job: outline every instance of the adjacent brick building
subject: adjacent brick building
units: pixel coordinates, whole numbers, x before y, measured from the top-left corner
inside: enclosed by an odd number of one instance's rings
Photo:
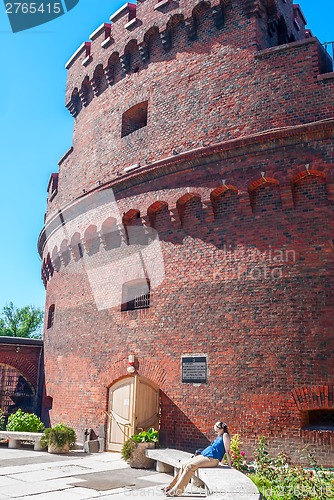
[[[43,341],[36,339],[0,336],[0,408],[5,413],[6,417],[20,409],[24,411],[33,412],[44,418],[48,424],[48,417],[47,412],[43,413],[42,406],[42,402],[44,387],[43,348]]]
[[[308,443],[323,463],[331,463],[334,447],[334,374],[333,351],[334,259],[333,200],[334,74],[330,57],[308,29],[300,6],[289,0],[232,0],[205,2],[194,0],[140,0],[136,5],[126,4],[100,26],[69,60],[66,105],[75,118],[73,145],[59,162],[59,172],[51,175],[45,226],[38,241],[43,262],[42,276],[47,290],[45,337],[46,393],[52,399],[51,422],[65,421],[78,430],[107,423],[107,449],[118,450],[124,438],[137,428],[159,424],[162,444],[193,450],[209,439],[213,422],[220,418],[228,422],[233,433],[239,432],[249,458],[261,433],[268,437],[272,451],[287,450],[296,458],[301,447]]]

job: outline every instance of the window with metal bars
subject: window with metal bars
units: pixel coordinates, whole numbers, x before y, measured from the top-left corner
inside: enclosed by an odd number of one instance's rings
[[[147,293],[147,294],[136,296],[134,300],[134,309],[139,309],[148,308],[150,305],[150,293]]]
[[[137,279],[127,283],[123,284],[122,297],[122,302],[121,311],[125,311],[142,309],[146,309],[150,307],[150,284],[148,280],[144,279]]]

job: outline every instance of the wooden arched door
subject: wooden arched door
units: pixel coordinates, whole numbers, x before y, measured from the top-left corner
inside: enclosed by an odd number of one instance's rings
[[[159,429],[159,389],[147,379],[136,375],[121,379],[111,386],[109,390],[108,420],[107,431],[107,450],[112,451],[120,451],[125,440],[133,434],[143,430],[147,430],[151,427]]]

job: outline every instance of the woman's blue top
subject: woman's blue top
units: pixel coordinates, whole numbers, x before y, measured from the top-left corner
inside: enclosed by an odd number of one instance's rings
[[[220,462],[225,454],[225,448],[223,440],[223,436],[221,435],[216,438],[210,445],[201,452],[201,455],[217,459],[218,459]]]

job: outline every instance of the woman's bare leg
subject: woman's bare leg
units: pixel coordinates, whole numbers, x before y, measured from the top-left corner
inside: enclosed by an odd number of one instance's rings
[[[193,457],[188,463],[184,464],[177,475],[170,484],[171,488],[168,493],[168,496],[177,496],[182,494],[187,486],[191,478],[195,472],[198,468],[211,467],[216,467],[219,463],[218,459],[214,459],[209,457],[205,457],[201,455],[197,455],[199,456]]]

